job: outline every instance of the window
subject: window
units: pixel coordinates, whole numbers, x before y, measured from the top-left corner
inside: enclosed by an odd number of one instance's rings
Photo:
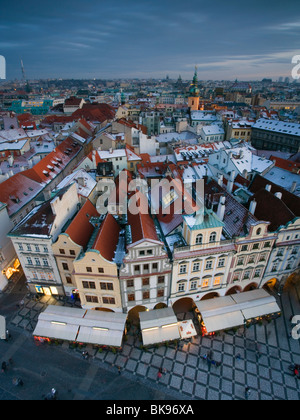
[[[86,267],[86,271],[89,273],[93,272],[92,271],[92,268],[90,267]]]
[[[158,284],[164,284],[165,282],[165,276],[159,276],[158,279]]]
[[[217,234],[216,232],[212,232],[210,236],[209,242],[211,243],[216,242]]]
[[[193,264],[193,272],[196,272],[200,270],[200,264],[201,263],[197,262]]]
[[[75,256],[76,254],[74,250],[70,250],[70,255]]]
[[[256,243],[254,244],[252,249],[255,250],[259,249],[259,245],[261,244],[258,243]]]
[[[159,298],[160,297],[164,297],[164,290],[165,289],[161,288],[157,290],[157,297]]]
[[[178,292],[184,292],[185,290],[185,283],[179,283],[178,286]]]
[[[66,276],[66,283],[68,284],[72,284],[72,280],[70,276]]]
[[[179,274],[185,274],[187,271],[187,265],[183,264],[185,265],[180,265],[179,270]]]
[[[65,255],[65,250],[63,249],[61,249],[59,250],[60,254]]]
[[[48,247],[46,246],[44,246],[44,252],[47,253],[48,253]]]
[[[35,258],[35,265],[37,266],[41,266],[41,263],[39,258]]]
[[[225,258],[220,258],[219,260],[218,267],[224,267],[225,263]]]
[[[141,266],[137,265],[135,266],[134,267],[134,273],[136,274],[140,273],[140,267]]]
[[[154,272],[158,271],[158,263],[153,263],[152,268]]]
[[[143,291],[143,300],[151,298],[150,297],[150,292],[148,289],[147,291]]]
[[[27,243],[26,248],[27,246],[27,251],[32,251],[31,245],[28,245]]]
[[[265,242],[264,247],[265,248],[271,247],[271,243],[269,242]]]
[[[49,267],[49,263],[47,259],[45,258],[43,258],[43,264],[45,267]]]
[[[193,290],[197,289],[197,280],[192,280],[194,281],[191,281],[190,285],[190,289]]]
[[[241,249],[242,252],[244,252],[248,251],[248,245],[243,245]]]
[[[153,255],[153,250],[151,249],[149,250],[147,250],[147,255]]]
[[[134,280],[127,280],[127,286],[128,288],[133,287],[134,287]]]
[[[198,244],[202,244],[203,242],[203,235],[202,234],[198,234],[196,238],[196,242],[197,246]]]
[[[221,281],[221,277],[215,277],[214,280],[214,286],[216,286],[220,285]]]
[[[206,262],[206,270],[212,269],[213,262],[214,261],[210,260]]]
[[[140,250],[142,251],[139,251],[139,256],[144,256],[145,255],[145,251],[144,250]]]
[[[239,259],[238,257],[237,265],[239,266],[244,265],[244,259],[245,258],[241,257]]]
[[[101,273],[99,274],[104,273],[104,269],[101,267],[98,268],[98,273]]]
[[[98,297],[94,296],[92,296],[86,295],[86,301],[89,303],[98,303]]]
[[[96,289],[96,287],[95,282],[86,281],[82,281],[82,284],[83,288],[88,289]]]
[[[113,283],[110,283],[100,282],[100,286],[101,290],[113,290]]]
[[[244,276],[243,279],[246,280],[250,278],[250,271],[249,270],[244,272]]]
[[[23,251],[24,249],[22,244],[18,243],[17,245],[18,245],[20,251]]]
[[[35,245],[35,251],[39,253],[40,251],[40,249],[38,245]]]
[[[142,281],[142,286],[149,286],[150,280],[149,278],[143,278]]]
[[[115,303],[115,298],[111,297],[103,297],[102,300],[104,304],[109,304],[114,305]]]
[[[149,264],[144,264],[143,266],[143,270],[145,273],[149,272]]]
[[[68,264],[63,262],[62,265],[62,266],[65,271],[69,271],[69,269]]]
[[[209,283],[210,279],[208,278],[204,279],[203,278],[202,287],[204,287],[202,288],[209,287]]]
[[[261,276],[261,269],[256,269],[255,272],[254,277],[257,278]]]
[[[134,293],[130,293],[129,295],[128,293],[128,301],[130,302],[135,301],[135,294]]]

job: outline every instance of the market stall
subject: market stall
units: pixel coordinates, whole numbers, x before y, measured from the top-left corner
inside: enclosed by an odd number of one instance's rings
[[[144,312],[140,312],[140,322],[142,334],[143,344],[148,345],[170,341],[180,339],[177,319],[175,314],[172,308],[163,308]]]

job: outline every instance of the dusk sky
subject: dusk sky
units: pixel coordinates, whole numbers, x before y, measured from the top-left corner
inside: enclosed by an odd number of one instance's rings
[[[197,64],[199,79],[225,79],[254,80],[269,77],[277,80],[279,76],[291,76],[293,56],[300,55],[300,13],[299,0],[274,1],[254,0],[247,2],[239,0],[185,0],[54,0],[50,1],[16,0],[1,7],[0,22],[0,54],[7,59],[7,79],[21,79],[20,59],[24,62],[26,74],[28,79],[41,78],[163,78],[167,75],[177,79],[180,73],[183,79],[191,79]]]

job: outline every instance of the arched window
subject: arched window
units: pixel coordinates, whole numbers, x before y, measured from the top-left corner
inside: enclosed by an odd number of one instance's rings
[[[202,244],[203,242],[203,235],[202,234],[198,234],[196,238],[196,244]]]
[[[211,243],[216,242],[217,234],[216,232],[212,232],[210,236],[210,238],[209,242]]]

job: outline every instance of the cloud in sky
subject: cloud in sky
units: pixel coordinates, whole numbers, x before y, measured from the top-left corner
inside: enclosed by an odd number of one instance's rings
[[[293,65],[291,63],[293,55],[300,54],[300,15],[298,0],[290,0],[283,5],[281,1],[276,0],[263,2],[256,0],[249,2],[215,0],[211,2],[200,0],[161,0],[125,0],[88,0],[84,2],[77,0],[52,1],[45,4],[34,0],[15,0],[15,3],[7,3],[0,16],[0,54],[5,56],[7,63],[7,78],[21,78],[20,60],[22,57],[28,77],[33,78],[59,77],[64,78],[79,78],[164,77],[168,74],[176,79],[180,73],[183,78],[191,79],[195,64],[198,64],[200,79],[258,79],[262,77],[290,76]]]

